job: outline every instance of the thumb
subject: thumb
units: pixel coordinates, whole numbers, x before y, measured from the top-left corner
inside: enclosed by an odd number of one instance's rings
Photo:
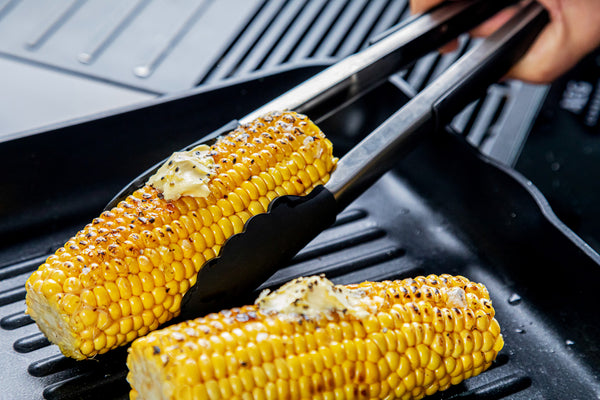
[[[411,12],[414,14],[425,12],[434,6],[442,2],[442,0],[410,0],[410,4]]]

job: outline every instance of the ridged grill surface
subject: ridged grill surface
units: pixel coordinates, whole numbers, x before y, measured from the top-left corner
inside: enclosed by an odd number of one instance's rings
[[[414,243],[404,243],[390,232],[389,221],[382,222],[383,215],[391,210],[369,211],[369,196],[338,216],[336,223],[312,242],[293,259],[289,266],[277,272],[256,291],[276,287],[297,276],[324,273],[336,283],[344,284],[366,280],[400,279],[425,273],[419,253],[422,249],[415,247]],[[33,392],[42,393],[48,399],[109,398],[126,398],[128,387],[124,379],[126,372],[124,366],[125,349],[117,349],[102,359],[102,369],[98,370],[98,361],[77,362],[61,355],[57,347],[50,344],[24,312],[23,297],[5,303],[1,309],[0,327],[12,338],[12,350],[28,360],[26,367],[27,381],[35,388]],[[510,365],[508,356],[504,353],[495,365],[486,373],[433,398],[500,398],[524,392],[526,396],[533,395],[530,378],[522,370],[516,370]],[[37,258],[30,261],[4,267],[0,269],[4,273],[3,288],[5,282],[12,281],[13,290],[19,289],[30,272],[41,259]],[[423,209],[400,208],[398,222],[418,218]],[[30,395],[15,398],[28,399]]]
[[[156,93],[165,93],[189,88],[201,83],[213,83],[235,77],[246,76],[260,70],[305,62],[327,62],[352,53],[364,46],[371,35],[381,32],[400,20],[407,11],[407,1],[375,0],[371,1],[353,0],[268,0],[194,0],[178,1],[156,0],[63,0],[40,3],[33,0],[4,0],[0,5],[0,53],[76,73]]]
[[[40,3],[33,0],[0,0],[0,54],[81,75],[159,94],[188,89],[198,85],[214,85],[288,68],[311,64],[327,65],[368,45],[370,39],[408,16],[408,3],[403,0],[247,0],[243,1],[227,0],[61,0]],[[444,232],[427,232],[428,227],[422,224],[412,231],[404,230],[403,235],[418,238],[407,244],[391,224],[432,214],[431,210],[413,208],[414,203],[399,201],[380,184],[374,191],[338,217],[338,222],[298,254],[289,266],[275,274],[262,287],[274,287],[296,276],[324,272],[336,283],[402,278],[425,273],[424,265],[431,252],[445,255],[441,248],[463,245],[444,236]],[[6,372],[7,381],[21,381],[24,390],[0,398],[25,399],[44,397],[50,399],[103,398],[125,398],[127,391],[122,350],[104,360],[100,371],[95,361],[79,363],[64,357],[42,335],[24,311],[25,281],[52,249],[31,259],[10,261],[0,268],[0,352],[14,355],[15,366]],[[543,100],[545,89],[512,82],[492,86],[485,97],[472,104],[454,120],[453,127],[466,136],[468,141],[488,155],[509,164],[515,161],[534,114],[522,115],[522,110]],[[528,374],[513,364],[506,351],[488,372],[433,398],[442,399],[527,399],[543,397]],[[464,37],[458,52],[447,55],[431,54],[399,74],[416,90],[420,90],[474,45]],[[389,207],[373,206],[373,197],[388,200]],[[500,304],[499,314],[510,305]],[[516,319],[515,326],[529,321]],[[424,243],[418,243],[420,235],[425,235]]]

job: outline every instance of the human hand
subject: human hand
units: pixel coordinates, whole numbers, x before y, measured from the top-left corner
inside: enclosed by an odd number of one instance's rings
[[[557,78],[576,64],[580,59],[600,45],[600,0],[538,0],[548,10],[551,20],[522,59],[512,68],[507,77],[534,83],[547,83]],[[516,5],[504,10],[472,31],[472,36],[486,36],[492,33],[514,15],[520,6]],[[416,13],[423,12],[444,0],[410,0],[411,12]],[[457,46],[455,41],[440,49],[443,53],[452,50]]]

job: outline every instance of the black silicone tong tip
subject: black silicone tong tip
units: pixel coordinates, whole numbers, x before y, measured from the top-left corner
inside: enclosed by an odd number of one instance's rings
[[[318,186],[305,196],[281,196],[272,201],[267,212],[251,217],[245,225],[244,231],[229,238],[223,246],[219,255],[205,263],[198,275],[198,281],[185,295],[182,302],[182,315],[192,317],[223,307],[234,305],[266,279],[284,262],[289,260],[322,231],[334,223],[339,208],[331,193],[322,186]]]

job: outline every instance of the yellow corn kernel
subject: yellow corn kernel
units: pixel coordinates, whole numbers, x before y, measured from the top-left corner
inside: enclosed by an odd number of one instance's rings
[[[237,215],[232,215],[229,219],[233,229],[233,234],[235,234],[239,233],[243,231],[245,221],[241,217]]]
[[[259,305],[246,306],[179,324],[136,340],[132,345],[128,360],[130,371],[128,379],[136,393],[143,397],[147,388],[154,387],[167,397],[180,393],[180,386],[187,386],[192,393],[216,393],[218,379],[219,395],[234,395],[240,398],[292,398],[311,397],[318,398],[393,397],[413,399],[432,394],[480,373],[489,367],[503,343],[498,325],[486,303],[488,294],[486,288],[475,288],[464,278],[446,276],[442,279],[430,276],[413,280],[375,283],[367,282],[349,287],[364,291],[366,299],[379,299],[376,312],[370,308],[370,314],[359,318],[348,314],[331,314],[326,318],[317,317],[288,319],[284,314],[263,314]],[[414,286],[418,289],[432,281],[437,282],[435,288],[443,294],[469,284],[473,293],[483,297],[468,302],[452,319],[465,319],[478,314],[478,310],[485,308],[486,324],[473,323],[471,331],[436,333],[435,318],[423,323],[422,311],[437,308],[442,316],[448,315],[445,310],[458,309],[456,304],[445,304],[441,296],[424,296],[401,314],[417,320],[397,323],[399,306],[416,301],[413,297],[384,296],[387,291]],[[199,365],[204,373],[191,373],[196,379],[190,384],[189,372],[176,373],[177,363],[164,363],[160,356],[167,350],[176,353],[181,362],[198,360],[193,349],[201,345],[204,352]],[[156,376],[172,376],[168,382],[152,380],[144,372],[149,370],[162,371]],[[221,334],[217,336],[205,327],[217,323]],[[250,313],[256,317],[250,319],[235,316]],[[205,365],[203,357],[211,363]]]
[[[244,210],[246,206],[243,199],[240,195],[235,192],[231,192],[228,196],[229,203],[230,203],[235,213],[238,213]]]
[[[205,226],[205,227],[201,228],[200,233],[202,236],[206,248],[210,248],[214,246],[215,244],[215,236],[213,232],[210,228]],[[213,225],[210,226],[214,226],[214,223]]]
[[[231,203],[228,199],[222,198],[217,201],[217,207],[219,207],[220,208],[222,217],[227,217],[233,215],[235,211]],[[217,218],[214,219],[217,220]]]
[[[261,196],[258,200],[260,204],[261,204],[263,209],[266,211],[268,208],[270,201],[266,196]]]
[[[226,238],[231,237],[234,233],[234,229],[232,224],[229,218],[222,218],[218,221],[218,225],[224,237],[223,242]]]
[[[75,295],[71,293],[67,293],[62,299],[61,301],[61,305],[65,313],[72,314],[77,310],[81,302],[80,297]]]

